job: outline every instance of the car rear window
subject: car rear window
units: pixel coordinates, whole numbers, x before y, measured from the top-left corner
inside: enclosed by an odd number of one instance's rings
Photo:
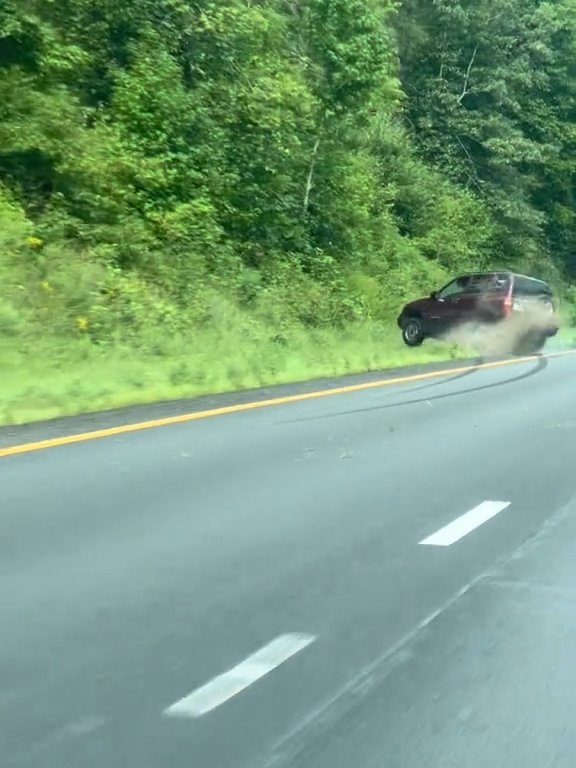
[[[519,276],[516,276],[514,282],[514,295],[523,296],[540,296],[545,295],[550,296],[552,295],[552,291],[549,285],[542,281],[531,278]]]

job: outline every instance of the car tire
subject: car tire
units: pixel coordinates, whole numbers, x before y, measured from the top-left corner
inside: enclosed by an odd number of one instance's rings
[[[546,343],[547,338],[544,334],[536,332],[532,332],[524,335],[524,336],[517,340],[513,353],[516,355],[532,355],[540,353],[543,349]]]
[[[421,345],[425,338],[421,319],[416,317],[406,318],[403,323],[402,328],[402,337],[405,344],[410,347],[417,347]]]

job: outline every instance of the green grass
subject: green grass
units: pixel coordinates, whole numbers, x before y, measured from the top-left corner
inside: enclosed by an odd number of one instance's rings
[[[473,356],[475,351],[428,340],[421,348],[411,350],[404,346],[397,331],[389,326],[374,323],[353,326],[343,331],[294,329],[275,339],[259,324],[236,329],[198,331],[188,337],[166,339],[159,331],[154,338],[146,338],[141,348],[135,345],[97,346],[81,339],[64,343],[60,338],[39,342],[25,351],[16,351],[13,338],[0,343],[0,369],[2,376],[0,395],[0,425],[17,424],[126,406],[310,380]],[[568,329],[547,345],[550,351],[576,344],[576,329]]]
[[[260,387],[456,358],[466,353],[452,346],[431,342],[416,350],[405,348],[397,332],[375,323],[351,327],[343,332],[297,329],[273,340],[260,328],[231,331],[225,334],[207,330],[185,339],[159,340],[156,348],[148,342],[144,352],[133,346],[97,347],[86,341],[77,341],[64,346],[59,342],[45,342],[25,352],[16,352],[13,346],[0,346],[0,367],[2,371],[2,384],[0,392],[0,424],[18,424],[63,416],[124,406]]]

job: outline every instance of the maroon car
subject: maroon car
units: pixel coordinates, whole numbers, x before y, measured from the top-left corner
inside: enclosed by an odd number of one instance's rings
[[[516,354],[530,354],[541,350],[547,339],[558,332],[558,324],[555,301],[552,290],[546,282],[507,271],[463,275],[453,280],[440,290],[425,298],[406,304],[398,319],[404,342],[411,347],[419,346],[427,337],[444,338],[457,328],[473,328],[477,330],[500,323],[506,323],[506,330],[510,329],[510,351]]]

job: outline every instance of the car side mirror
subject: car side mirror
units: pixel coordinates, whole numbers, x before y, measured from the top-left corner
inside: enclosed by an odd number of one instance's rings
[[[430,298],[433,300],[437,300],[438,298],[438,293],[437,291],[433,291],[430,295]]]

